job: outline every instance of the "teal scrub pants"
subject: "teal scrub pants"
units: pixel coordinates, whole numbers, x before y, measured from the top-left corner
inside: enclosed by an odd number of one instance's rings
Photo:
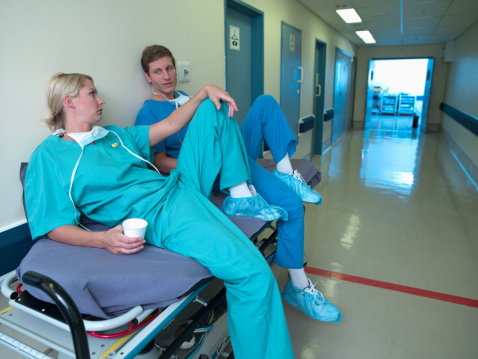
[[[262,95],[255,100],[240,128],[247,152],[251,174],[251,181],[258,193],[270,204],[279,206],[288,212],[288,221],[280,220],[276,222],[278,233],[276,256],[274,260],[276,264],[284,268],[303,269],[304,247],[304,209],[302,201],[288,186],[277,177],[262,167],[256,162],[262,152],[262,144],[265,139],[276,164],[288,154],[290,158],[295,152],[297,142],[287,121],[279,105],[271,95]]]
[[[224,280],[227,291],[228,315],[228,325],[235,357],[241,359],[286,359],[294,357],[281,299],[277,284],[266,261],[249,239],[218,209],[209,200],[215,178],[220,174],[220,188],[224,189],[250,179],[247,156],[239,129],[235,120],[227,118],[227,107],[223,105],[219,112],[210,100],[206,100],[200,105],[190,125],[178,158],[179,179],[177,184],[167,196],[163,206],[150,221],[146,238],[153,244],[195,259],[210,270],[215,277]]]

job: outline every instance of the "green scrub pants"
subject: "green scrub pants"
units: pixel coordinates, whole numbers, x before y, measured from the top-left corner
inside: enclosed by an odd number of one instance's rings
[[[294,357],[281,299],[276,281],[266,261],[249,239],[218,209],[209,200],[213,184],[220,172],[220,185],[223,189],[250,179],[247,158],[241,134],[235,120],[227,118],[227,108],[224,104],[219,112],[210,100],[206,100],[200,105],[190,125],[178,158],[179,181],[168,195],[161,210],[151,219],[146,236],[147,240],[153,244],[195,259],[210,270],[215,277],[224,280],[227,289],[228,317],[229,330],[235,357],[239,359],[286,359]]]

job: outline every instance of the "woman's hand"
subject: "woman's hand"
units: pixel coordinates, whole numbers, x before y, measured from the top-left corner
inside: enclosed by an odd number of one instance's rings
[[[220,100],[224,101],[229,107],[228,116],[233,118],[234,111],[238,111],[237,106],[233,98],[229,94],[229,93],[214,85],[207,85],[202,88],[206,93],[207,97],[215,104],[218,111],[221,107]]]
[[[120,225],[107,231],[98,232],[88,231],[73,225],[65,225],[56,228],[48,233],[49,238],[58,242],[79,246],[99,248],[104,248],[115,254],[130,254],[138,252],[143,248],[145,241],[143,238],[137,237],[128,237],[123,234],[123,226]]]
[[[123,227],[124,226],[120,225],[104,232],[105,238],[104,242],[105,244],[105,248],[114,254],[132,254],[138,252],[143,249],[145,241],[142,237],[128,237],[123,234]]]

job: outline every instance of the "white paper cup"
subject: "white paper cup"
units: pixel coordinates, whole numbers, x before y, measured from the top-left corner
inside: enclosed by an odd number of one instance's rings
[[[124,235],[130,237],[139,237],[144,238],[146,229],[148,224],[148,222],[142,219],[136,218],[132,218],[124,221],[122,225],[123,225]]]

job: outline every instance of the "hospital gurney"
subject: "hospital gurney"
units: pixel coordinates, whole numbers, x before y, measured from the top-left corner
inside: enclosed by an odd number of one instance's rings
[[[148,358],[152,357],[171,358],[216,358],[229,342],[225,312],[225,290],[217,280],[213,280],[209,271],[193,260],[157,247],[148,246],[142,251],[133,255],[114,255],[106,250],[65,245],[45,238],[35,244],[16,271],[10,273],[2,285],[2,293],[9,298],[10,307],[0,312],[0,328],[4,325],[41,343],[54,350],[53,355],[59,358]],[[267,223],[255,218],[241,217],[229,217],[248,237],[255,242],[268,260],[272,260],[275,254],[266,255],[266,247],[277,239],[277,231]],[[29,346],[10,336],[0,332],[0,343],[30,358],[54,358]],[[293,160],[293,165],[313,187],[320,181],[320,172],[306,160]],[[169,330],[174,340],[166,340],[166,346],[155,347],[153,341]],[[19,296],[11,287],[17,277],[22,279],[26,291]],[[86,331],[109,335],[110,332],[121,333],[118,337],[99,338],[86,335]],[[220,208],[224,195],[215,195],[210,199]],[[273,161],[259,160],[260,164],[272,171],[274,167]],[[267,228],[272,228],[272,234],[262,240],[257,237]],[[206,302],[199,295],[208,297]],[[150,351],[142,354],[143,348]],[[134,331],[124,330],[133,327]],[[184,313],[193,311],[192,315]]]

